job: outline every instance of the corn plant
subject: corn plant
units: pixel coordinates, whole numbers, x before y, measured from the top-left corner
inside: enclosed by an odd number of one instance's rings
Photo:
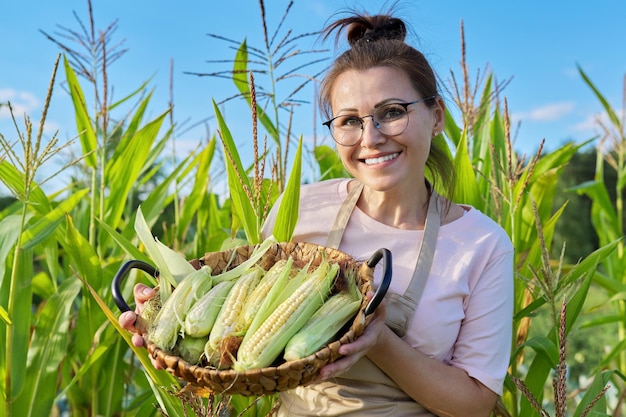
[[[14,195],[16,202],[0,213],[1,244],[0,257],[0,309],[3,319],[0,323],[0,343],[3,347],[3,353],[0,357],[0,382],[3,394],[0,398],[0,416],[10,416],[19,413],[26,416],[48,415],[57,393],[54,388],[57,375],[56,368],[62,363],[70,331],[69,320],[72,303],[80,291],[80,284],[74,277],[58,282],[44,272],[35,273],[35,265],[40,255],[59,256],[54,238],[59,225],[63,223],[66,211],[71,211],[86,194],[85,190],[79,190],[62,203],[51,201],[45,194],[35,176],[45,163],[70,144],[59,145],[56,134],[46,143],[43,137],[43,131],[58,66],[57,58],[38,130],[34,131],[30,118],[24,116],[25,132],[20,129],[13,115],[18,139],[14,142],[0,133],[0,144],[3,152],[0,161],[0,177],[5,185]],[[33,312],[31,299],[44,296],[48,301]]]
[[[233,95],[216,103],[220,106],[234,99],[244,99],[255,113],[258,123],[272,141],[266,151],[272,155],[272,170],[271,175],[277,186],[276,192],[281,193],[284,189],[287,177],[286,170],[290,160],[289,148],[294,142],[298,144],[298,132],[293,132],[293,113],[301,105],[307,103],[301,97],[305,87],[316,82],[325,69],[319,70],[313,75],[302,71],[313,68],[327,60],[326,50],[318,50],[314,49],[300,50],[298,42],[318,35],[318,32],[306,33],[294,33],[293,29],[283,30],[294,2],[289,1],[279,22],[273,31],[268,27],[264,0],[259,0],[263,46],[250,45],[247,40],[237,41],[218,34],[208,34],[212,38],[225,42],[233,47],[235,54],[233,59],[207,60],[211,65],[219,66],[229,63],[232,67],[211,72],[189,72],[194,75],[229,80],[233,82],[237,92]],[[257,134],[256,121],[253,134]],[[250,91],[253,85],[256,91]],[[250,78],[257,80],[251,83]]]
[[[626,256],[624,252],[624,210],[623,201],[626,184],[626,134],[624,128],[625,111],[620,115],[597,88],[583,69],[579,67],[579,73],[586,84],[592,91],[604,109],[605,119],[598,118],[597,123],[601,133],[597,149],[595,179],[574,187],[570,190],[586,196],[592,200],[591,221],[601,245],[606,245],[610,242],[618,241],[616,250],[602,261],[602,270],[597,276],[595,282],[605,291],[610,311],[584,323],[584,327],[600,330],[602,326],[617,325],[617,336],[614,344],[599,366],[601,368],[614,365],[621,375],[626,374],[626,324],[624,320],[626,309],[624,298],[626,287]],[[609,191],[604,180],[606,168],[613,169],[617,177],[615,189]],[[612,381],[619,393],[618,407],[622,407],[626,398],[624,394],[624,381],[620,378],[614,377]]]
[[[606,240],[600,249],[575,266],[560,280],[553,278],[555,274],[549,257],[555,225],[566,208],[565,204],[554,211],[553,204],[558,179],[564,167],[583,144],[577,145],[570,143],[553,152],[544,154],[541,146],[533,157],[518,156],[513,149],[507,103],[500,104],[501,89],[506,83],[495,85],[492,74],[485,75],[481,92],[478,85],[471,87],[465,60],[465,47],[462,28],[462,85],[458,85],[453,73],[451,87],[455,93],[455,101],[462,113],[462,125],[458,126],[447,112],[445,133],[454,147],[455,173],[458,179],[453,195],[457,201],[471,204],[497,221],[508,233],[515,249],[515,289],[512,351],[509,377],[505,385],[505,394],[497,415],[530,416],[539,415],[533,401],[543,401],[544,389],[554,371],[562,370],[564,360],[558,354],[561,344],[555,332],[529,339],[532,317],[542,311],[542,306],[548,304],[550,317],[557,327],[560,322],[556,313],[558,295],[567,290],[570,295],[566,335],[574,328],[591,282],[597,275],[597,265],[615,249],[618,242]],[[594,397],[605,388],[599,381],[600,390],[590,390],[591,396],[580,403],[588,406]],[[565,406],[565,396],[554,396],[558,410]],[[519,381],[525,373],[524,391],[520,391],[513,381]],[[598,400],[593,407],[595,412],[607,404]],[[520,395],[527,392],[533,396]]]

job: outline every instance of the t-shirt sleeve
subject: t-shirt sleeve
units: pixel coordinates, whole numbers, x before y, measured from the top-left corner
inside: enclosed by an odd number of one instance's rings
[[[512,318],[513,310],[514,285],[513,280],[513,263],[514,253],[512,248],[491,260],[477,281],[469,297],[465,315],[450,363],[464,370],[472,377],[478,380],[498,395],[502,395],[504,378],[508,369],[512,339],[512,319],[502,318]]]

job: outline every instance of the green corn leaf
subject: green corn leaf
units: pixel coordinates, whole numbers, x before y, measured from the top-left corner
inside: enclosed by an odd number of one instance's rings
[[[8,314],[8,313],[3,306],[0,306],[0,320],[2,320],[5,324],[10,325],[11,325],[12,322]]]
[[[214,136],[189,166],[196,166],[196,174],[192,188],[185,200],[178,223],[179,233],[181,235],[187,231],[187,229],[192,222],[197,213],[201,208],[209,188],[211,178],[209,174],[210,167],[215,153],[216,145],[216,139]]]
[[[490,128],[491,106],[493,102],[493,74],[489,73],[484,83],[483,89],[481,93],[480,100],[477,107],[472,110],[474,120],[472,128],[471,135],[478,136],[479,131]],[[483,145],[475,141],[473,145],[473,156],[477,158],[483,155],[477,152],[478,148],[483,147]],[[492,140],[496,138],[490,138]]]
[[[612,378],[619,377],[623,382],[626,378],[622,374],[617,371],[611,370],[597,372],[591,385],[586,389],[584,394],[577,406],[573,416],[578,417],[582,416],[582,413],[590,406],[592,402],[603,389],[610,383]],[[606,396],[603,395],[599,400],[591,409],[591,413],[586,415],[589,417],[594,417],[605,416],[610,417],[610,414],[607,414],[607,405]]]
[[[130,119],[130,121],[126,120],[126,124],[124,127],[120,126],[120,130],[123,130],[122,136],[118,144],[116,145],[114,153],[111,159],[114,160],[118,160],[121,154],[123,154],[130,145],[140,128],[141,123],[146,112],[149,103],[152,96],[152,92],[149,92],[139,103],[135,111]]]
[[[453,115],[449,111],[447,107],[445,110],[445,125],[444,130],[446,135],[450,140],[452,144],[457,148],[461,140],[461,130],[456,123]]]
[[[57,207],[49,212],[22,233],[22,244],[25,249],[33,248],[39,245],[53,234],[68,212],[71,212],[74,207],[88,194],[89,189],[84,189],[74,193],[70,196],[62,201]]]
[[[319,145],[314,148],[314,153],[320,172],[320,181],[328,179],[349,177],[350,176],[345,169],[337,152],[330,147],[325,145]]]
[[[526,385],[535,398],[541,403],[543,398],[544,388],[547,380],[552,370],[550,361],[547,355],[540,354],[542,355],[536,355],[529,367],[524,381]],[[522,396],[519,408],[519,413],[516,415],[527,417],[538,417],[539,415],[526,397]]]
[[[175,287],[180,280],[195,270],[182,255],[166,246],[154,238],[143,216],[141,206],[137,210],[135,221],[135,229],[138,236],[145,247],[148,254],[158,270],[160,274],[160,278],[164,280],[172,286]],[[160,292],[163,303],[167,299],[169,286],[165,285],[161,285],[161,290]]]
[[[135,185],[141,173],[147,168],[145,164],[151,149],[155,141],[164,119],[167,114],[167,111],[159,116],[136,133],[124,148],[124,152],[108,164],[105,175],[106,181],[109,186],[110,194],[106,199],[105,216],[106,223],[113,227],[117,227],[119,223],[127,201],[128,196]]]
[[[130,93],[118,100],[114,102],[109,105],[109,111],[113,110],[122,104],[139,95],[143,94],[148,86],[152,80],[152,76],[149,79],[145,81],[137,88]]]
[[[31,283],[34,275],[34,254],[32,249],[27,250],[21,250],[17,253],[18,259],[16,265],[16,269],[12,272],[16,278],[8,296],[14,300],[13,311],[7,312],[11,313],[13,318],[20,318],[12,320],[11,342],[7,341],[4,343],[10,343],[12,352],[11,361],[7,366],[10,368],[11,388],[10,392],[4,391],[11,400],[17,397],[24,387],[27,374],[26,369],[28,358],[31,325],[32,309],[32,287]],[[9,286],[3,286],[4,291],[0,292],[0,300],[5,300],[5,293]]]
[[[74,107],[76,123],[85,160],[88,166],[95,169],[97,165],[96,154],[98,146],[96,134],[93,128],[89,114],[87,109],[86,102],[81,86],[75,73],[66,57],[64,55],[64,65],[68,86]]]
[[[99,226],[115,241],[118,246],[122,248],[131,259],[141,260],[145,262],[150,263],[151,259],[138,249],[131,241],[111,227],[105,223],[99,221]]]
[[[613,109],[605,98],[601,93],[596,87],[591,80],[579,65],[577,66],[579,73],[585,82],[592,90],[598,99],[601,103],[614,126],[616,127],[617,131],[621,132],[622,130],[621,123],[619,118]]]
[[[23,173],[19,172],[14,166],[7,161],[0,158],[0,181],[2,181],[18,200],[25,202],[26,195],[25,184],[25,179]],[[31,208],[40,213],[45,214],[51,210],[51,205],[49,199],[42,190],[42,189],[36,185],[31,189],[28,203],[32,203]]]
[[[58,393],[56,397],[55,402],[60,401],[65,396],[72,386],[73,386],[84,377],[91,371],[94,364],[100,361],[105,358],[110,346],[99,345],[87,356],[86,360],[80,367],[69,382],[63,387],[63,390]],[[79,280],[75,280],[79,282],[79,289],[81,284]]]
[[[248,240],[252,245],[261,241],[260,232],[259,219],[249,198],[246,189],[251,193],[253,189],[247,176],[242,164],[234,141],[216,102],[213,101],[214,109],[218,123],[225,153],[227,171],[229,191],[233,206],[233,212],[242,225]]]
[[[8,284],[4,284],[5,275],[8,278],[10,274],[5,273],[8,257],[12,253],[20,235],[21,214],[11,214],[1,220],[0,221],[0,287],[8,287]],[[28,214],[25,219],[27,223],[32,216]]]
[[[572,188],[571,189],[579,194],[583,194],[589,197],[592,201],[592,211],[591,216],[594,227],[598,234],[601,244],[605,244],[622,236],[617,234],[620,229],[617,215],[606,186],[603,181],[593,180],[595,181],[589,181]]]
[[[112,312],[106,303],[92,287],[87,282],[83,281],[83,283],[102,310],[112,326],[116,329],[126,342],[143,366],[148,380],[158,403],[167,412],[170,417],[182,417],[186,415],[183,411],[181,403],[176,397],[169,394],[168,390],[177,388],[181,388],[174,376],[163,370],[157,370],[152,364],[146,349],[137,347],[132,343],[131,334],[126,330],[122,328],[118,321],[118,317]]]
[[[468,152],[467,143],[468,139],[465,131],[455,153],[454,166],[457,177],[454,194],[458,201],[475,207],[480,210],[483,210],[484,203],[483,199],[480,195],[473,166]]]
[[[206,252],[212,252],[220,250],[222,242],[229,238],[227,231],[230,219],[230,210],[219,206],[218,197],[215,193],[211,193],[205,196],[203,204],[203,210],[197,211],[196,226],[196,230],[202,230],[202,233],[196,233],[195,240],[195,249],[194,253],[200,254]]]
[[[563,281],[566,285],[574,282],[580,279],[586,275],[593,277],[595,282],[595,271],[598,265],[611,255],[622,241],[622,237],[614,241],[599,248],[584,258],[582,261],[569,271]]]
[[[286,242],[290,241],[293,234],[298,217],[300,194],[301,171],[302,151],[302,138],[301,136],[296,153],[293,167],[282,199],[279,208],[277,215],[277,220],[273,229],[273,234],[279,242]]]
[[[102,284],[102,266],[98,256],[94,249],[89,243],[87,239],[74,228],[73,222],[71,217],[67,214],[66,219],[66,242],[64,247],[78,273],[86,279],[96,288],[101,288]]]
[[[566,319],[566,334],[568,334],[575,325],[577,326],[576,321],[583,307],[592,281],[593,275],[589,274],[576,290],[571,299],[567,300]]]
[[[147,224],[154,225],[158,219],[162,214],[163,210],[173,198],[172,193],[169,191],[177,179],[188,167],[192,155],[190,154],[178,164],[166,178],[160,180],[158,184],[150,193],[141,204],[143,215]]]
[[[556,367],[559,361],[559,350],[554,341],[547,337],[543,336],[538,336],[530,339],[525,342],[524,345],[530,347],[538,354],[544,355],[551,365],[552,368]]]
[[[53,408],[58,377],[58,367],[67,354],[69,340],[68,335],[71,319],[72,306],[81,289],[81,284],[79,280],[74,278],[68,278],[61,285],[58,291],[51,298],[47,300],[43,308],[38,314],[28,354],[28,362],[24,389],[16,399],[13,405],[14,409],[19,411],[19,416],[32,417],[50,415]]]

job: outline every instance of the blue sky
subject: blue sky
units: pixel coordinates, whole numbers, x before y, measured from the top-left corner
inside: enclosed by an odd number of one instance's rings
[[[626,0],[576,1],[567,0],[506,2],[491,0],[476,2],[461,0],[437,1],[400,1],[399,16],[407,20],[412,32],[411,43],[425,53],[446,86],[452,70],[460,79],[460,21],[464,22],[470,77],[489,69],[499,81],[511,80],[503,92],[514,120],[521,122],[515,141],[516,149],[531,154],[543,138],[550,150],[567,140],[581,142],[599,133],[592,120],[602,111],[600,104],[577,72],[576,65],[580,65],[615,109],[621,109],[626,68]],[[128,52],[110,68],[109,81],[115,87],[114,98],[121,99],[151,77],[150,87],[155,89],[150,111],[153,117],[168,108],[170,63],[173,62],[174,118],[185,127],[213,116],[211,99],[221,100],[236,93],[231,83],[223,80],[186,74],[190,72],[211,72],[226,67],[206,62],[212,59],[229,59],[234,55],[225,42],[206,36],[211,33],[240,41],[246,37],[250,45],[263,47],[259,4],[257,0],[228,1],[92,0],[96,28],[103,29],[118,18],[113,44],[122,41]],[[45,1],[44,0],[2,1],[0,8],[0,102],[11,101],[19,122],[25,112],[36,123],[39,119],[58,48],[39,32],[58,33],[58,25],[80,31],[74,12],[87,23],[87,0]],[[353,6],[373,12],[379,11],[383,1],[296,0],[280,33],[291,27],[296,34],[318,31],[335,12]],[[56,130],[61,141],[74,137],[76,133],[70,100],[59,86],[65,75],[60,70],[47,122],[47,135]],[[236,139],[245,148],[249,143],[249,114],[234,107],[225,109],[227,121],[237,121]],[[288,1],[266,0],[266,11],[270,32],[275,29]],[[297,126],[307,140],[313,133],[313,104],[303,104]],[[195,129],[183,131],[177,138],[182,148],[196,146],[212,121]],[[0,131],[8,139],[16,136],[3,106],[0,110]],[[332,44],[314,44],[304,41],[297,45],[303,49],[329,48],[328,57],[334,50]],[[305,90],[299,98],[312,102],[313,92]],[[451,94],[443,94],[449,105],[454,107]],[[317,134],[323,134],[318,125]]]

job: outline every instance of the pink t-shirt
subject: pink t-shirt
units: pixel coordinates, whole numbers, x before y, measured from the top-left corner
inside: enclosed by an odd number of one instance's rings
[[[428,356],[462,369],[500,396],[509,362],[512,332],[513,294],[513,248],[509,238],[497,223],[474,208],[465,206],[466,211],[462,217],[440,228],[430,275],[404,340],[410,345]],[[392,252],[392,280],[389,291],[403,294],[411,279],[424,230],[402,230],[377,222],[355,207],[345,231],[339,249],[358,259],[367,260],[378,248],[385,247]],[[328,232],[347,193],[347,179],[335,179],[302,186],[299,216],[293,239],[297,242],[308,242],[325,245]],[[263,231],[268,236],[275,221],[278,202],[269,216]],[[376,271],[376,281],[380,280],[380,271]]]

